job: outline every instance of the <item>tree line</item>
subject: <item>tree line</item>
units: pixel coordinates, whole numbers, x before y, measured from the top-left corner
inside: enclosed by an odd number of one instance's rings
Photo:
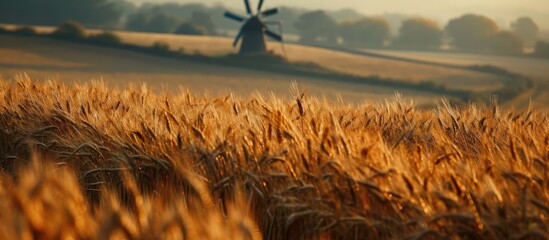
[[[114,1],[110,0],[18,0],[2,0],[0,4],[0,23],[26,24],[31,25],[58,25],[69,19],[87,24],[91,26],[115,26],[119,21],[122,13]]]
[[[482,15],[468,14],[452,19],[444,26],[440,26],[438,22],[420,17],[412,17],[400,20],[401,24],[396,32],[395,20],[381,17],[365,17],[351,10],[335,12],[323,11],[306,11],[284,7],[278,20],[284,20],[286,32],[298,35],[300,42],[333,45],[341,45],[357,48],[388,48],[431,50],[440,50],[443,46],[463,51],[500,53],[505,54],[522,54],[525,47],[534,47],[536,55],[549,57],[549,42],[538,41],[539,29],[537,24],[529,17],[522,17],[511,23],[508,29],[500,29],[492,19]],[[10,23],[44,25],[57,25],[69,19],[83,23],[88,26],[95,27],[121,28],[136,31],[172,33],[200,35],[217,35],[221,33],[218,29],[227,29],[236,30],[239,26],[223,18],[225,7],[218,5],[208,7],[202,4],[144,4],[138,7],[124,0],[8,0],[4,0],[0,9],[0,23]]]
[[[521,54],[526,46],[534,46],[538,40],[539,28],[535,22],[529,17],[521,17],[512,23],[509,30],[501,30],[492,19],[481,15],[467,14],[450,20],[443,29],[436,21],[419,17],[413,17],[403,21],[395,38],[391,36],[390,24],[384,18],[367,17],[354,21],[346,21],[338,23],[325,12],[320,10],[307,13],[299,17],[295,25],[300,31],[300,41],[309,43],[340,44],[353,47],[387,47],[413,49],[427,49],[436,50],[441,49],[445,42],[450,46],[458,50],[478,52],[488,52],[510,54]],[[542,41],[536,45],[545,45]]]

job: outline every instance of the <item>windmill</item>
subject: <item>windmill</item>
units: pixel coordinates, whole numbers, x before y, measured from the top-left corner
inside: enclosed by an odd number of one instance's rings
[[[263,21],[264,18],[277,14],[279,10],[274,8],[262,11],[264,0],[260,0],[258,5],[256,14],[253,13],[249,0],[243,0],[249,17],[244,17],[228,11],[223,16],[238,22],[244,23],[240,29],[233,43],[235,48],[242,37],[242,43],[239,52],[242,55],[254,53],[262,53],[267,51],[266,44],[265,35],[277,41],[282,42],[283,40],[281,35],[268,29],[266,25],[271,24],[276,24],[280,27],[280,31],[282,31],[282,27],[281,22],[275,21]]]

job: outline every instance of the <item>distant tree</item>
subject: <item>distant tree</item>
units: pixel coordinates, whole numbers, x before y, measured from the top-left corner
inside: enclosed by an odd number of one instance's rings
[[[385,41],[389,39],[390,35],[390,28],[388,23],[385,19],[379,18],[364,18],[354,22],[345,22],[341,24],[339,28],[339,32],[345,44],[355,47],[380,47],[384,45]]]
[[[64,23],[58,27],[56,29],[51,35],[58,38],[69,39],[75,40],[78,39],[82,39],[86,38],[86,31],[85,27],[81,24],[75,21],[69,20]]]
[[[178,18],[187,20],[195,25],[200,25],[206,28],[209,35],[217,35],[217,26],[219,26],[223,29],[237,29],[240,25],[228,20],[223,16],[227,9],[220,4],[209,7],[201,3],[177,4],[179,3],[164,3],[160,4],[146,3],[141,5],[135,12],[136,14],[143,14],[147,16],[153,16],[159,14],[167,14]],[[181,21],[178,26],[183,22]],[[131,21],[131,18],[127,19]]]
[[[549,42],[549,29],[545,29],[547,30],[541,30],[539,34],[538,41],[542,41]]]
[[[501,31],[491,37],[490,44],[490,50],[495,53],[506,54],[522,54],[524,49],[524,45],[522,39],[518,35],[508,31]]]
[[[477,51],[484,51],[488,49],[492,35],[498,32],[498,28],[495,22],[487,17],[471,14],[467,14],[457,18],[450,20],[445,29],[452,40],[453,44],[459,49]]]
[[[148,26],[149,30],[149,32],[153,32],[168,33],[173,32],[177,26],[181,21],[177,18],[171,15],[167,14],[158,14],[154,16],[153,16],[150,21]]]
[[[114,9],[121,13],[123,15],[128,15],[136,11],[137,9],[136,5],[134,3],[127,0],[110,0]]]
[[[152,15],[155,15],[160,13],[164,13],[186,19],[190,19],[193,13],[199,11],[204,12],[208,12],[209,8],[202,3],[192,3],[184,4],[172,3],[175,1],[160,4],[156,3],[145,3],[141,5],[136,11],[136,12],[140,13],[144,13]]]
[[[128,0],[110,0],[114,9],[118,12],[120,13],[119,21],[118,22],[115,27],[118,28],[123,28],[125,27],[127,23],[128,17],[135,13],[136,13],[137,7],[135,3],[131,2]]]
[[[402,23],[407,20],[413,17],[414,16],[404,14],[392,13],[383,13],[382,17],[387,20],[390,26],[391,30],[391,35],[397,36],[399,33]]]
[[[170,50],[170,45],[168,43],[160,41],[154,42],[151,48],[157,53],[163,54],[168,53],[172,50]]]
[[[538,25],[529,17],[519,17],[515,22],[511,23],[511,28],[514,33],[521,37],[524,41],[525,45],[529,46],[533,46],[536,42],[538,39],[539,33],[540,31]]]
[[[194,12],[193,12],[189,21],[189,22],[197,27],[199,27],[205,29],[206,31],[205,33],[208,35],[216,35],[216,28],[213,22],[212,21],[211,17],[207,12],[203,11],[196,11]]]
[[[300,38],[299,42],[321,42],[331,44],[337,44],[337,23],[329,16],[323,11],[319,10],[306,13],[300,16],[294,25],[299,32]]]
[[[188,22],[184,22],[176,29],[174,33],[178,34],[189,35],[207,35],[208,32],[206,28],[200,25],[197,25],[193,23]]]
[[[536,44],[534,53],[535,55],[540,57],[549,58],[549,42],[543,41],[538,41]]]
[[[147,31],[149,20],[150,22],[150,16],[144,13],[137,13],[137,14],[130,16],[128,20],[126,25],[126,29],[136,31]]]
[[[280,20],[284,22],[285,23],[296,23],[301,15],[304,14],[302,10],[290,7],[280,7],[279,10],[279,14],[270,17],[270,20]],[[300,32],[295,26],[295,24],[286,24],[284,27],[284,32],[288,33],[297,34]]]
[[[356,10],[351,8],[346,8],[344,9],[343,9],[327,12],[328,15],[332,17],[335,21],[340,22],[350,21],[351,22],[358,21],[364,18],[364,15],[363,15]]]
[[[130,17],[127,24],[126,28],[130,30],[148,32],[152,32],[169,33],[173,32],[178,25],[181,21],[177,18],[171,15],[163,13],[157,14],[152,16],[147,14],[139,13]]]
[[[85,24],[95,26],[113,26],[117,24],[121,15],[110,0],[46,0],[1,0],[0,9],[0,22],[6,23],[54,25],[58,25],[69,19],[71,19]]]
[[[34,27],[30,26],[20,26],[13,30],[13,34],[14,33],[18,35],[29,36],[33,36],[38,34],[38,33]]]
[[[407,48],[418,49],[437,49],[441,46],[443,33],[441,29],[438,24],[434,21],[428,19],[420,18],[411,18],[404,21],[401,26],[399,31],[399,35],[395,43],[396,46]]]
[[[87,38],[93,43],[111,46],[113,46],[121,44],[122,42],[121,38],[117,35],[113,33],[109,32],[101,32],[103,33],[93,34]]]

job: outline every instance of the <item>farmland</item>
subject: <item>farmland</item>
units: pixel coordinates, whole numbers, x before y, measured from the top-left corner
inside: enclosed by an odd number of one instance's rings
[[[374,50],[364,50],[366,51],[391,56],[441,63],[455,64],[460,65],[472,65],[476,64],[483,65],[490,65],[500,67],[519,74],[529,77],[535,81],[537,86],[536,90],[528,94],[515,103],[520,104],[520,101],[527,102],[530,100],[542,107],[549,105],[549,75],[547,70],[549,67],[549,60],[545,59],[526,57],[497,56],[466,53],[454,53],[432,52],[400,51]]]
[[[492,88],[497,88],[501,86],[497,78],[490,75],[460,70],[449,69],[442,67],[434,67],[375,58],[371,58],[340,52],[288,43],[283,46],[281,44],[272,42],[270,48],[274,53],[284,56],[291,62],[311,62],[335,71],[364,77],[374,75],[390,78],[403,79],[413,82],[426,81],[430,81],[448,86],[452,88],[480,91]],[[127,32],[119,33],[124,42],[134,44],[145,46],[153,45],[156,42],[161,42],[168,43],[174,49],[182,49],[186,52],[191,53],[199,53],[210,56],[222,55],[229,53],[233,53],[237,50],[232,47],[232,39],[220,37],[211,37],[181,36],[170,34],[156,34]]]
[[[291,62],[306,63],[312,63],[333,71],[362,77],[377,76],[402,80],[414,83],[429,82],[445,86],[451,89],[457,89],[471,91],[484,91],[501,87],[501,76],[496,76],[489,74],[449,68],[395,61],[340,52],[288,43],[284,47],[277,43],[270,43],[270,49],[277,54],[284,56]],[[232,46],[232,39],[220,37],[186,36],[170,34],[163,34],[128,32],[119,31],[115,34],[120,36],[124,43],[146,46],[150,46],[159,42],[168,44],[172,50],[181,50],[190,54],[199,54],[209,56],[220,56],[237,51]],[[38,31],[44,33],[53,31],[52,27],[37,27]],[[99,30],[88,30],[89,33],[97,33]],[[406,91],[398,89],[407,96]],[[13,28],[16,26],[7,26]],[[350,99],[354,101],[355,97]]]
[[[546,239],[549,232],[547,217],[549,210],[548,172],[549,132],[546,111],[502,109],[496,105],[472,105],[458,109],[443,101],[428,111],[398,100],[383,104],[363,104],[355,106],[326,102],[293,88],[291,97],[264,96],[238,97],[233,95],[202,97],[189,92],[179,94],[157,93],[146,87],[133,87],[114,90],[102,83],[66,85],[58,81],[40,83],[27,78],[14,81],[0,81],[0,147],[1,151],[0,198],[0,239],[43,237],[49,239],[64,238],[137,239],[153,237],[168,239],[446,239]]]
[[[263,94],[275,93],[281,95],[288,95],[290,86],[295,82],[312,94],[332,100],[336,100],[340,97],[349,102],[359,103],[366,100],[372,101],[376,99],[393,98],[396,89],[373,86],[365,84],[361,85],[334,81],[321,81],[305,77],[299,77],[273,73],[266,73],[259,71],[174,60],[125,51],[64,42],[53,40],[6,36],[0,36],[0,62],[0,73],[7,79],[14,80],[18,75],[25,73],[37,80],[58,79],[70,83],[85,83],[91,80],[104,81],[112,88],[122,88],[130,84],[139,85],[144,83],[159,91],[165,89],[175,93],[189,89],[201,94],[218,96],[232,92],[238,95],[249,95],[256,91]],[[426,104],[432,102],[433,94],[403,89],[398,91],[404,94],[407,99],[413,98],[416,102]]]
[[[268,69],[208,63],[200,56],[207,55],[209,60],[230,59],[223,56],[234,51],[228,38],[218,38],[118,32],[125,43],[144,46],[164,41],[173,50],[185,50],[189,57],[177,58],[36,36],[0,35],[0,234],[0,238],[95,239],[394,239],[547,239],[549,206],[549,131],[547,111],[525,104],[527,98],[543,91],[540,78],[536,78],[536,87],[512,100],[526,107],[515,109],[487,100],[457,105],[443,98],[444,94],[410,87],[420,83],[443,84],[445,88],[480,93],[502,87],[508,81],[500,75],[477,71],[368,56],[292,44],[271,46],[275,52],[287,56],[290,63],[283,66],[310,66],[328,76],[273,71]],[[381,75],[380,81],[399,80],[400,88],[359,82],[373,75]],[[489,63],[457,59],[447,63],[466,65]],[[418,59],[433,61],[430,57],[418,55]],[[47,32],[52,28],[38,28]]]
[[[492,65],[504,68],[517,73],[530,76],[536,79],[545,79],[545,81],[549,81],[549,77],[546,70],[549,65],[549,60],[545,59],[524,57],[500,56],[465,53],[424,52],[412,51],[399,51],[377,50],[365,50],[371,52],[378,53],[390,56],[404,57],[421,60],[462,65],[473,65],[477,64],[482,65]]]

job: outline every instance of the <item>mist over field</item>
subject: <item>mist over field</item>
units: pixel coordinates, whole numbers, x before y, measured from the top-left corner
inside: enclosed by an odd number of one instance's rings
[[[427,17],[435,18],[441,22],[465,12],[473,12],[479,14],[484,14],[494,18],[501,26],[508,27],[509,23],[515,18],[522,16],[530,16],[539,22],[540,26],[544,28],[549,28],[549,1],[543,0],[526,0],[522,1],[512,0],[463,0],[459,1],[433,0],[389,0],[383,1],[361,0],[345,0],[341,1],[325,0],[279,0],[266,3],[270,6],[287,6],[310,9],[315,9],[338,10],[347,8],[352,9],[364,14],[371,15],[377,15],[385,13],[397,13],[409,15],[419,15]],[[199,3],[206,4],[220,4],[232,8],[241,9],[242,4],[240,0],[230,0],[226,1],[212,0],[204,0]],[[138,4],[147,3],[164,3],[168,2],[187,3],[197,2],[193,0],[132,0],[130,1]]]

